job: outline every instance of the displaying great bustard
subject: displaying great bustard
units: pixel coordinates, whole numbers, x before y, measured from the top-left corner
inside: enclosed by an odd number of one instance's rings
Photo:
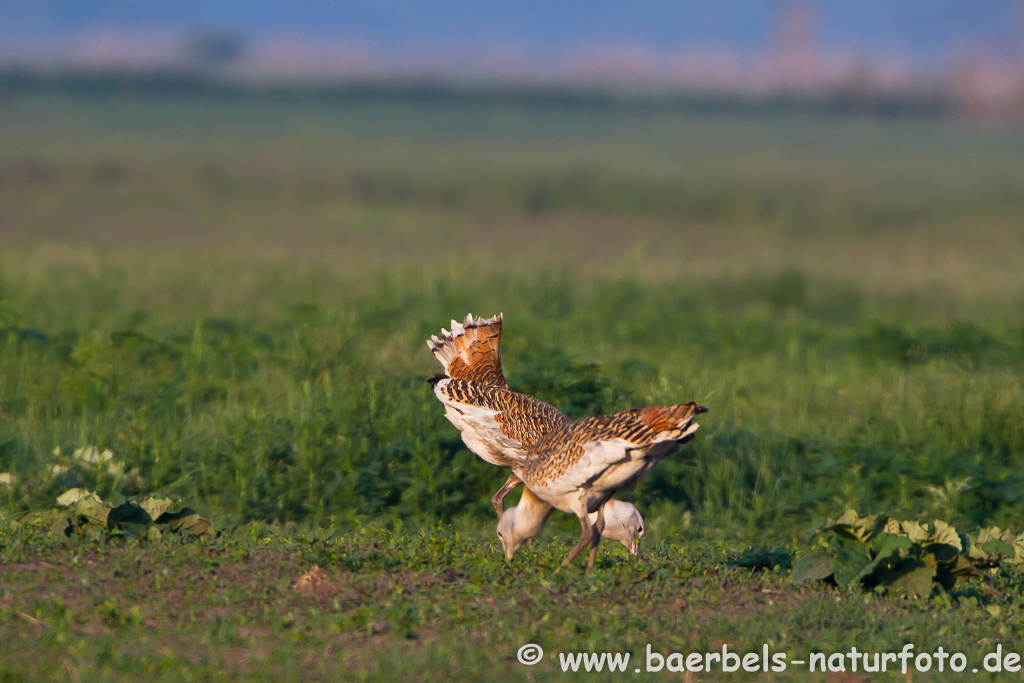
[[[435,394],[444,405],[446,418],[458,428],[467,447],[485,461],[512,471],[504,484],[493,496],[491,502],[501,522],[517,528],[513,534],[520,545],[539,533],[551,512],[549,504],[527,498],[510,517],[504,509],[504,497],[522,483],[517,473],[526,463],[532,446],[544,435],[571,422],[569,417],[554,407],[536,398],[510,390],[502,371],[500,351],[502,315],[484,319],[469,314],[463,323],[451,320],[451,331],[444,330],[427,341],[427,346],[444,367],[446,373],[437,375],[431,380]],[[615,501],[616,517],[623,520],[621,527],[609,532],[616,535],[611,540],[621,540],[631,534],[642,533],[642,518],[632,505]],[[635,555],[635,541],[622,540],[624,544],[632,542]],[[519,524],[512,524],[521,515]]]
[[[637,481],[660,461],[691,439],[698,426],[694,418],[708,409],[694,402],[671,406],[656,406],[571,421],[542,437],[533,445],[530,455],[517,473],[530,491],[543,501],[556,508],[577,515],[581,525],[581,538],[558,569],[567,566],[588,543],[591,547],[586,569],[593,567],[597,547],[606,524],[604,506],[616,491]],[[590,514],[597,512],[596,520],[591,521]]]
[[[513,471],[491,500],[499,519],[499,532],[507,557],[541,530],[553,507],[576,515],[581,522],[581,538],[559,568],[571,562],[586,544],[592,545],[587,567],[592,568],[601,534],[622,542],[634,552],[643,528],[642,518],[634,506],[611,499],[615,491],[636,481],[653,466],[691,438],[698,426],[693,417],[708,410],[696,403],[651,407],[573,421],[548,403],[510,389],[501,369],[500,345],[502,315],[484,319],[468,315],[463,323],[452,320],[450,332],[443,329],[426,343],[446,371],[430,380],[435,394],[444,405],[446,417],[458,428],[467,447],[487,462]],[[527,489],[518,507],[505,511],[502,503],[509,492],[525,481]]]

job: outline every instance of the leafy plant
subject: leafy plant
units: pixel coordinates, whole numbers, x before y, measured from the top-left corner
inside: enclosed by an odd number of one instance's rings
[[[150,540],[159,539],[164,533],[177,534],[206,535],[213,532],[212,524],[189,507],[180,507],[180,499],[157,496],[151,496],[141,500],[120,498],[120,502],[106,502],[95,493],[83,488],[72,488],[57,498],[55,507],[45,510],[23,514],[14,520],[15,525],[39,526],[55,532],[63,532],[66,536],[116,532]]]
[[[922,596],[930,594],[936,583],[948,590],[954,586],[957,580],[980,576],[983,569],[1019,563],[1024,556],[1024,534],[1017,534],[994,527],[983,528],[974,534],[958,533],[954,527],[938,519],[931,524],[897,520],[884,515],[859,516],[855,510],[849,509],[836,520],[829,519],[815,531],[821,547],[796,560],[793,567],[793,581],[801,581],[830,579],[840,586],[858,584],[868,589],[901,591]]]

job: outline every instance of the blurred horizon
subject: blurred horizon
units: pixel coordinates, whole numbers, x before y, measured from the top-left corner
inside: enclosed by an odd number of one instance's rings
[[[371,0],[343,3],[287,3],[277,0],[198,2],[99,0],[86,4],[62,0],[14,0],[0,5],[0,70],[125,73],[180,72],[218,80],[308,82],[415,80],[522,85],[595,86],[644,91],[678,91],[744,94],[844,92],[864,96],[942,93],[956,102],[963,113],[1020,115],[1024,110],[1024,4],[1020,0],[867,2],[853,4],[826,0],[648,2],[638,6],[613,0],[591,3],[496,2]]]

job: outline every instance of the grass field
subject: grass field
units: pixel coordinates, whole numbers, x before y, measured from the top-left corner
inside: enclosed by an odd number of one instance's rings
[[[863,649],[945,646],[977,660],[995,640],[1021,651],[1016,625],[1024,583],[1013,570],[926,601],[791,583],[783,571],[753,575],[726,565],[752,542],[806,549],[811,523],[849,507],[911,519],[944,519],[967,531],[989,523],[1024,531],[1024,132],[937,119],[882,119],[798,114],[701,114],[665,107],[420,100],[389,97],[326,101],[142,93],[80,94],[0,91],[0,471],[13,477],[0,487],[0,669],[6,678],[133,679],[432,678],[453,665],[467,678],[552,676],[554,651],[718,648],[811,650],[849,643]],[[422,341],[465,312],[505,314],[504,362],[511,384],[578,416],[655,403],[697,400],[711,409],[696,440],[623,497],[637,503],[647,519],[646,555],[638,563],[607,547],[595,573],[550,574],[575,532],[575,521],[558,515],[540,541],[505,567],[488,498],[505,477],[465,449],[423,380],[438,369]],[[7,528],[14,515],[44,508],[76,482],[103,494],[176,494],[227,531],[216,541],[80,542]],[[330,595],[310,597],[289,588],[316,563],[338,584]],[[89,444],[112,451],[121,469],[94,468],[68,456]],[[535,668],[518,665],[514,651],[526,641],[542,644],[549,657]]]

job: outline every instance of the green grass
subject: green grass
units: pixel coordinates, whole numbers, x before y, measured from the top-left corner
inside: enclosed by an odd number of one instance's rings
[[[645,548],[642,559],[633,561],[620,546],[603,553],[594,573],[552,573],[569,544],[540,540],[506,566],[496,540],[484,542],[443,528],[411,529],[401,526],[350,530],[247,527],[209,541],[110,544],[66,541],[23,533],[7,536],[0,567],[0,670],[7,680],[424,680],[435,676],[541,681],[561,675],[559,652],[630,652],[628,674],[589,673],[592,680],[661,680],[667,674],[646,672],[646,647],[663,654],[718,651],[761,652],[763,646],[788,654],[786,680],[822,679],[791,660],[807,661],[811,652],[900,651],[905,643],[915,643],[915,652],[964,652],[970,667],[982,668],[983,658],[1001,642],[1004,653],[1023,649],[1019,607],[1024,597],[1020,575],[1001,575],[950,594],[915,601],[818,586],[794,586],[784,573],[730,569],[722,544],[656,543]],[[312,565],[322,567],[329,582],[312,595],[291,588]],[[516,651],[528,642],[541,645],[547,656],[531,668],[517,663]],[[948,680],[933,669],[930,674],[911,673],[925,680]],[[715,674],[700,678],[728,679],[719,666]]]
[[[781,574],[742,580],[718,568],[751,541],[803,546],[813,521],[851,508],[909,519],[941,517],[966,531],[989,523],[1024,531],[1024,132],[940,120],[698,114],[668,109],[371,100],[330,104],[216,97],[31,93],[0,95],[0,467],[18,480],[0,488],[0,517],[45,507],[73,481],[109,494],[177,494],[218,525],[296,524],[271,531],[265,576],[243,578],[217,620],[177,615],[154,630],[143,625],[164,593],[113,575],[103,587],[78,589],[70,618],[53,603],[84,578],[73,558],[105,556],[115,571],[150,556],[187,584],[200,557],[223,560],[264,547],[242,530],[216,541],[113,549],[0,532],[12,582],[0,607],[9,677],[185,677],[322,675],[345,656],[366,676],[401,680],[459,660],[471,679],[495,671],[528,676],[511,658],[521,635],[563,650],[587,643],[695,647],[702,637],[749,644],[762,634],[788,646],[840,642],[845,627],[866,643],[951,642],[966,650],[1017,618],[1017,578],[1001,574],[997,595],[984,588],[923,603],[791,586]],[[711,408],[695,441],[627,493],[646,515],[650,553],[639,570],[614,550],[591,577],[550,578],[575,523],[557,514],[540,544],[506,569],[494,542],[489,497],[505,477],[466,450],[423,380],[439,369],[422,342],[445,324],[468,313],[505,313],[504,362],[511,384],[577,415],[695,399]],[[366,604],[311,602],[284,589],[315,562],[368,589]],[[474,585],[474,611],[452,617],[450,584],[420,586],[408,605],[392,594],[407,572],[442,574],[451,568],[456,595]],[[78,466],[54,478],[50,467],[87,444],[111,449],[133,474],[126,477]],[[257,661],[234,620],[242,613],[268,635]],[[318,551],[298,539],[332,526],[337,535]],[[57,571],[30,596],[39,561],[73,569]],[[717,612],[735,590],[756,596],[758,604]],[[647,603],[657,607],[610,621],[608,607]],[[760,586],[782,590],[783,614],[768,611]],[[515,598],[540,590],[555,594],[524,609]],[[455,626],[428,627],[433,609],[443,609]],[[126,617],[89,631],[103,609]],[[193,587],[215,603],[219,589],[208,582]],[[668,609],[693,594],[700,610]],[[257,600],[274,585],[273,610]]]
[[[134,309],[106,303],[104,315],[121,308],[123,318],[103,329],[25,328],[20,321],[4,334],[1,452],[22,484],[6,491],[12,507],[38,508],[64,489],[61,478],[50,479],[51,452],[94,444],[111,450],[145,477],[145,490],[178,494],[201,503],[220,521],[318,521],[385,515],[425,521],[488,516],[488,494],[504,474],[477,461],[446,420],[424,380],[436,368],[422,341],[444,323],[448,311],[506,311],[506,363],[511,383],[577,415],[694,399],[711,407],[698,439],[628,494],[655,510],[667,529],[681,531],[684,512],[691,512],[692,532],[716,537],[788,539],[818,517],[849,507],[903,514],[943,514],[956,523],[1013,525],[1024,514],[1020,367],[1024,359],[1021,326],[957,321],[903,321],[850,300],[851,294],[817,289],[792,273],[735,287],[680,281],[654,286],[623,279],[575,282],[565,274],[516,275],[470,274],[470,280],[491,283],[483,297],[460,292],[461,275],[405,275],[392,271],[361,292],[342,277],[320,276],[300,300],[263,315],[197,318],[186,328],[162,327]],[[99,276],[79,296],[117,296],[113,276]],[[970,476],[972,486],[952,502],[930,490]],[[104,490],[132,485],[78,471],[80,482]]]

